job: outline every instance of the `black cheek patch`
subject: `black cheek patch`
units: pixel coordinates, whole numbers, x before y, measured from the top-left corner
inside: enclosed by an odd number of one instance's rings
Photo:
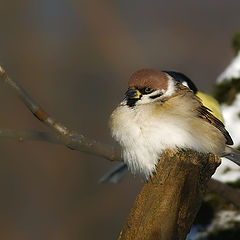
[[[151,96],[150,97],[151,99],[155,99],[163,95],[163,93],[159,93],[159,94]]]
[[[130,107],[134,107],[136,104],[136,102],[140,99],[128,99],[127,101],[127,105]]]

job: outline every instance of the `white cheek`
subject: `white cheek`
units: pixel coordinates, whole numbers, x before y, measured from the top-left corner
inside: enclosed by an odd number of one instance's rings
[[[136,102],[136,105],[138,105],[150,103],[157,101],[159,101],[160,98],[161,100],[161,96],[160,96],[156,98],[151,98],[151,96],[155,96],[159,94],[164,95],[165,91],[166,90],[160,89],[162,90],[156,90],[150,94],[144,95],[143,94],[140,100]]]
[[[189,87],[186,81],[183,81],[182,84],[184,86],[189,88]]]
[[[165,96],[171,96],[175,93],[176,89],[175,80],[170,76],[168,76],[169,80],[168,81],[168,88],[164,95]]]
[[[142,95],[141,99],[136,102],[136,105],[146,104],[152,102],[151,97],[150,99],[148,95]]]

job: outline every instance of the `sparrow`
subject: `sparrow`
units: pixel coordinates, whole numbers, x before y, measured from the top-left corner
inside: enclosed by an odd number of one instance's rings
[[[222,115],[220,106],[217,100],[211,96],[199,90],[192,80],[187,76],[181,72],[165,70],[163,72],[169,74],[172,78],[174,80],[189,88],[189,89],[193,91],[193,93],[201,99],[203,105],[210,109],[212,114],[216,117],[223,122],[223,117]],[[121,181],[124,178],[128,171],[127,165],[126,164],[121,162],[112,168],[107,172],[99,179],[99,183],[109,182],[113,183],[117,183]]]
[[[190,88],[185,86],[172,74],[165,71],[161,72],[153,69],[143,69],[134,73],[131,77],[128,83],[128,90],[126,91],[124,100],[120,103],[110,116],[110,127],[113,138],[122,146],[122,154],[124,161],[133,174],[140,173],[147,179],[155,172],[157,164],[163,151],[169,149],[176,151],[180,149],[191,149],[198,152],[205,153],[213,153],[221,157],[225,156],[240,166],[240,152],[230,147],[233,143],[231,137],[225,128],[223,123],[211,113],[211,110],[204,106],[201,101]]]

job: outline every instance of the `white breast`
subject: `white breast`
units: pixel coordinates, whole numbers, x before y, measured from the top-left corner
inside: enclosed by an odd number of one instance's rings
[[[143,105],[134,108],[130,108],[125,105],[121,105],[115,109],[110,119],[110,124],[113,137],[121,144],[123,151],[123,158],[133,173],[142,173],[147,179],[155,171],[155,167],[163,150],[168,149],[174,150],[178,148],[190,148],[200,152],[214,152],[215,146],[204,139],[204,132],[199,134],[192,128],[188,118],[177,115],[173,116],[172,113],[162,111],[161,114],[155,114],[155,107],[151,107],[148,105]],[[204,120],[202,124],[206,124]],[[218,134],[218,129],[216,133]]]

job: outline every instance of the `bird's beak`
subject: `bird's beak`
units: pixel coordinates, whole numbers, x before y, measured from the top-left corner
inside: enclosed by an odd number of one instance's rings
[[[134,100],[133,99],[137,100],[141,98],[142,95],[140,91],[135,89],[130,88],[126,91],[125,95],[126,95],[125,99],[130,99]]]

